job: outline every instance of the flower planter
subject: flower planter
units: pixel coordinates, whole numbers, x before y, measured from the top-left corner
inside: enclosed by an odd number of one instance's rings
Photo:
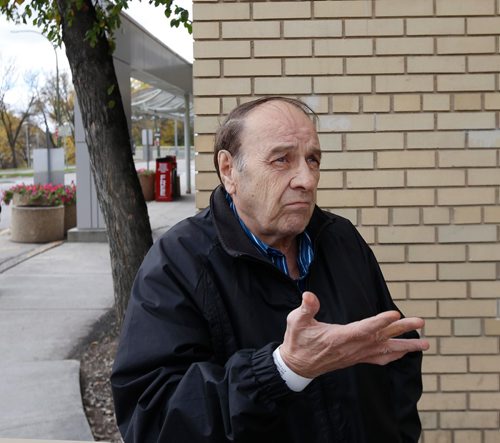
[[[28,243],[43,243],[60,240],[64,239],[64,206],[13,206],[11,217],[11,240],[15,242]]]
[[[12,201],[15,206],[46,206],[51,205],[46,198],[42,196],[36,199],[31,199],[31,194],[26,194],[14,193],[13,196]]]
[[[74,204],[65,205],[64,208],[64,233],[66,234],[68,230],[73,228],[76,227],[77,223],[76,208],[76,203],[72,203]]]
[[[145,201],[150,201],[154,200],[155,196],[155,173],[149,174],[140,174],[138,175],[141,187],[144,197]]]

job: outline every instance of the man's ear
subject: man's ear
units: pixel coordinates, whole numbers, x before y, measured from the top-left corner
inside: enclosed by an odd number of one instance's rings
[[[231,196],[235,191],[235,184],[234,177],[235,169],[234,160],[232,156],[229,151],[225,150],[218,151],[218,160],[219,170],[221,178],[222,183],[225,189]]]

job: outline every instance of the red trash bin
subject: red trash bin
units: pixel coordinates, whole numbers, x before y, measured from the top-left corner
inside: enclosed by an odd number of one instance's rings
[[[155,201],[173,201],[174,197],[174,190],[176,178],[176,169],[177,165],[175,156],[168,156],[156,159],[156,172]]]

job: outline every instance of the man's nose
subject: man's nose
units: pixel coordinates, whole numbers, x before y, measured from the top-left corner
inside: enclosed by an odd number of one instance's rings
[[[314,190],[317,186],[318,181],[319,177],[319,172],[311,167],[304,158],[297,167],[294,175],[290,183],[292,188],[301,188],[305,190]]]

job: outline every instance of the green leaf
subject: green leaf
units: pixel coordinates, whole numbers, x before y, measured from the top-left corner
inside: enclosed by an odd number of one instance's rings
[[[115,84],[111,85],[107,90],[107,94],[110,95],[112,94],[115,88]]]
[[[114,100],[109,100],[111,101],[108,101],[107,105],[109,109],[113,109],[115,107],[116,103]]]

